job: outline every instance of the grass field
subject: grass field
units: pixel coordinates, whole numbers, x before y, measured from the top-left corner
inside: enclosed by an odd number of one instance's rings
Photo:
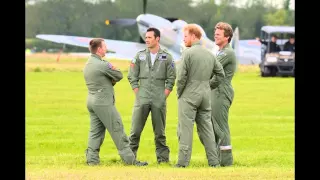
[[[149,161],[149,166],[145,167],[124,166],[108,133],[100,151],[101,165],[96,167],[88,167],[85,163],[85,157],[84,150],[86,149],[89,126],[89,118],[86,106],[86,97],[87,93],[81,70],[87,58],[62,55],[59,63],[55,62],[57,55],[38,54],[26,56],[26,179],[154,179],[291,179],[295,179],[294,157],[294,78],[260,78],[257,66],[241,66],[235,76],[233,83],[235,91],[235,98],[230,110],[230,127],[231,131],[234,161],[234,166],[213,169],[208,167],[204,149],[199,140],[195,126],[192,155],[190,166],[184,169],[177,169],[172,167],[177,161],[178,142],[176,134],[177,120],[177,102],[175,89],[168,99],[167,122],[166,132],[168,145],[171,151],[170,157],[171,163],[158,165],[156,162],[154,141],[150,117],[142,134],[140,146],[138,153],[138,159]],[[129,134],[134,95],[126,78],[115,85],[116,97],[116,106],[122,117],[126,133]],[[113,60],[114,65],[120,67],[126,77],[129,62]]]

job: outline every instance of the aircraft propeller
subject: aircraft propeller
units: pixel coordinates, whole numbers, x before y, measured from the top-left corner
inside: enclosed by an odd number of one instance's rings
[[[115,25],[126,26],[130,26],[136,24],[136,20],[135,19],[127,18],[121,18],[117,19],[111,20],[106,20],[105,23],[107,25]]]
[[[147,0],[143,0],[143,13],[146,14],[146,10]]]

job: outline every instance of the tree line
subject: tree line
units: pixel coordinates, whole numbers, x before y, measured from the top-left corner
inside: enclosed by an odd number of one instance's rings
[[[139,42],[139,37],[137,26],[132,26],[120,27],[112,25],[107,26],[104,22],[108,19],[123,18],[135,18],[143,12],[142,0],[98,0],[94,1],[82,0],[37,0],[31,5],[28,0],[25,0],[26,14],[26,38],[35,38],[35,34],[49,34],[70,35],[92,37],[102,37],[108,39],[114,39]],[[224,21],[230,23],[233,28],[239,27],[240,35],[240,39],[251,39],[259,36],[261,27],[265,25],[294,25],[294,11],[289,9],[290,0],[283,0],[283,7],[279,9],[267,4],[262,0],[249,0],[245,6],[241,8],[234,6],[235,0],[222,0],[219,5],[212,0],[206,1],[201,1],[195,6],[190,6],[193,0],[148,0],[146,12],[167,18],[179,18],[189,23],[196,23],[202,26],[208,37],[212,40],[214,25],[220,21]]]

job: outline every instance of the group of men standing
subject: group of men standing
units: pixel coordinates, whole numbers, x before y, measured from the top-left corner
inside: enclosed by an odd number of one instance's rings
[[[150,111],[154,135],[156,150],[156,156],[158,163],[169,163],[170,150],[167,145],[165,132],[166,124],[166,100],[176,83],[178,103],[178,128],[179,153],[176,167],[188,167],[191,158],[194,121],[197,125],[197,130],[200,140],[204,147],[209,166],[213,167],[224,166],[229,166],[233,164],[233,159],[228,119],[229,109],[233,101],[234,93],[231,82],[236,69],[236,56],[230,44],[233,33],[232,28],[228,23],[220,22],[215,26],[214,39],[220,50],[215,55],[200,44],[201,34],[200,28],[194,24],[189,24],[184,27],[184,43],[187,48],[183,52],[177,69],[170,53],[160,47],[160,31],[155,28],[148,28],[145,37],[147,48],[138,52],[131,62],[127,78],[136,96],[133,109],[131,129],[129,138],[125,133],[120,115],[115,107],[115,99],[113,86],[123,78],[123,74],[109,62],[102,60],[105,55],[107,47],[103,39],[97,38],[91,40],[89,44],[91,55],[84,68],[84,76],[88,91],[87,108],[90,114],[90,128],[88,146],[86,150],[87,165],[96,165],[100,163],[99,152],[104,139],[106,128],[110,134],[117,148],[121,159],[127,164],[142,166],[149,165],[136,159],[141,135]]]

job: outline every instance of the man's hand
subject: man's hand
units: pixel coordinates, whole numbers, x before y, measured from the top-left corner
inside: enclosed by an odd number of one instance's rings
[[[111,80],[113,87],[116,83],[116,81],[112,80]]]
[[[171,91],[167,89],[166,88],[164,92],[166,96],[166,98],[167,98],[171,92]]]
[[[136,96],[137,94],[139,89],[138,88],[134,88],[136,89],[133,89],[135,94]]]

